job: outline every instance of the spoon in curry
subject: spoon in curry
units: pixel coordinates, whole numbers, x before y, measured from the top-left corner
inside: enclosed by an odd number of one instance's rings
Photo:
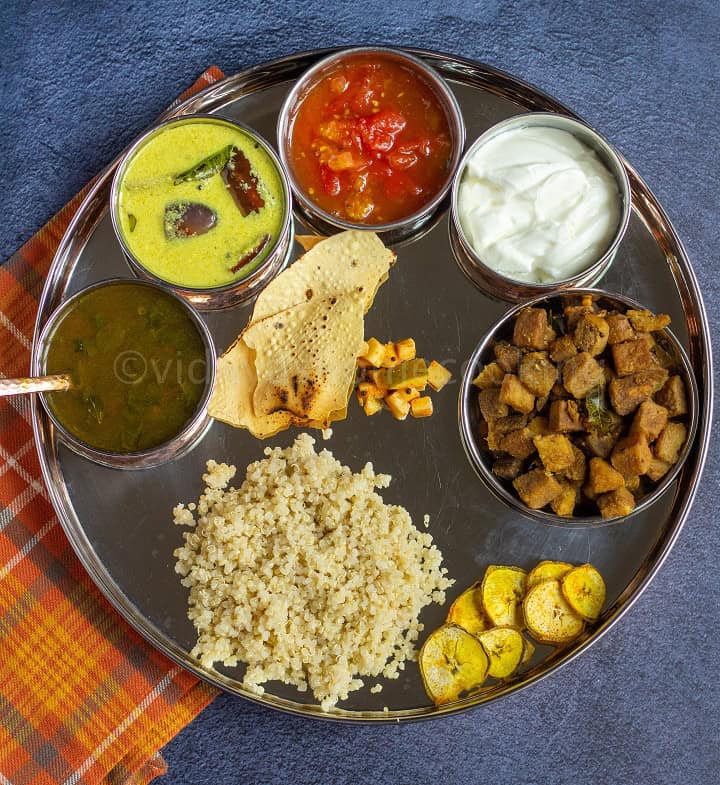
[[[25,378],[16,378],[8,379],[0,378],[0,397],[13,395],[44,392],[59,391],[64,391],[70,389],[72,385],[71,377],[67,374],[60,374],[37,377]]]

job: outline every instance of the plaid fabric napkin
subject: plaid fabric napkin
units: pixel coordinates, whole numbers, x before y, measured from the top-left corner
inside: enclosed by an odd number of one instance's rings
[[[42,480],[33,439],[29,401],[26,397],[0,398],[0,785],[142,785],[168,770],[158,750],[209,703],[217,693],[153,649],[122,620],[95,587],[74,554],[56,518]],[[10,377],[27,376],[37,305],[52,258],[65,229],[87,191],[87,187],[0,268],[0,375]],[[210,67],[179,100],[224,77],[219,68]]]

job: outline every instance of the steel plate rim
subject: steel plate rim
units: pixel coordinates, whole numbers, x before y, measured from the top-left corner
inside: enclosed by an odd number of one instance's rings
[[[194,663],[135,609],[109,575],[103,575],[95,563],[93,550],[84,543],[82,527],[76,527],[66,512],[60,489],[54,483],[51,462],[56,452],[52,428],[46,421],[39,401],[32,399],[33,431],[43,478],[60,523],[77,556],[103,594],[124,619],[146,640],[180,666],[211,685],[258,704],[298,716],[331,722],[358,723],[397,723],[441,718],[489,704],[507,695],[520,692],[557,671],[584,653],[626,614],[653,580],[674,546],[690,512],[707,458],[712,427],[713,380],[711,339],[706,310],[697,279],[684,246],[664,209],[641,177],[623,155],[619,154],[629,176],[632,188],[642,196],[642,204],[662,225],[679,255],[672,270],[676,285],[679,270],[693,302],[698,329],[690,335],[690,362],[697,360],[692,341],[697,341],[705,360],[702,370],[703,393],[696,442],[697,459],[688,482],[681,489],[683,469],[676,492],[676,499],[681,496],[681,509],[612,607],[606,610],[604,620],[589,637],[567,652],[556,652],[523,677],[523,682],[505,685],[446,706],[383,712],[335,710],[332,714],[322,712],[318,705],[302,704],[271,695],[259,696],[237,687],[238,682]],[[69,224],[51,264],[38,305],[31,359],[32,368],[37,367],[36,339],[44,322],[43,317],[65,273],[72,271],[64,265],[74,237],[101,190],[109,185],[111,174],[124,153],[124,148],[119,155],[97,175]],[[191,112],[198,102],[208,101],[240,82],[248,82],[260,74],[281,71],[283,67],[303,59],[319,57],[344,47],[330,47],[291,54],[243,70],[216,82],[181,102],[174,104],[155,121]],[[556,111],[581,120],[578,115],[541,89],[504,71],[480,62],[442,52],[411,47],[395,47],[432,61],[449,82],[458,81],[458,73],[444,73],[440,60],[467,69],[477,76],[478,71],[521,87],[543,101],[543,111]],[[645,224],[645,219],[635,199],[633,208]],[[214,108],[217,112],[233,98],[229,98]],[[106,206],[94,222],[95,226],[106,210]]]

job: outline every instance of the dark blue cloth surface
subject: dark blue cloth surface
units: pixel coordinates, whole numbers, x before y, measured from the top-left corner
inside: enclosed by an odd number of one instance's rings
[[[0,65],[2,92],[0,259],[6,257],[31,235],[209,64],[215,63],[229,73],[270,58],[313,47],[366,42],[403,44],[450,51],[504,68],[554,94],[609,137],[649,183],[674,222],[698,274],[713,324],[720,320],[719,245],[720,191],[720,6],[716,0],[632,0],[622,3],[582,0],[518,2],[301,2],[282,4],[229,0],[21,2],[5,0],[0,11]],[[547,680],[495,705],[441,721],[403,726],[340,726],[284,716],[223,695],[165,749],[170,768],[167,785],[271,784],[540,785],[717,785],[720,781],[720,617],[719,452],[713,446],[699,496],[680,539],[655,581],[620,623],[580,659]]]

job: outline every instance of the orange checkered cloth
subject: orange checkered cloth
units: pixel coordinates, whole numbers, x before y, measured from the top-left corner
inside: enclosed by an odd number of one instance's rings
[[[73,552],[56,517],[43,484],[33,438],[28,397],[0,398],[0,785],[143,785],[168,770],[159,750],[212,700],[217,692],[158,653],[124,622],[95,587]],[[0,268],[0,376],[28,376],[31,343],[38,302],[52,258],[64,232],[86,192],[87,187]],[[224,77],[217,67],[207,69],[180,100]]]

